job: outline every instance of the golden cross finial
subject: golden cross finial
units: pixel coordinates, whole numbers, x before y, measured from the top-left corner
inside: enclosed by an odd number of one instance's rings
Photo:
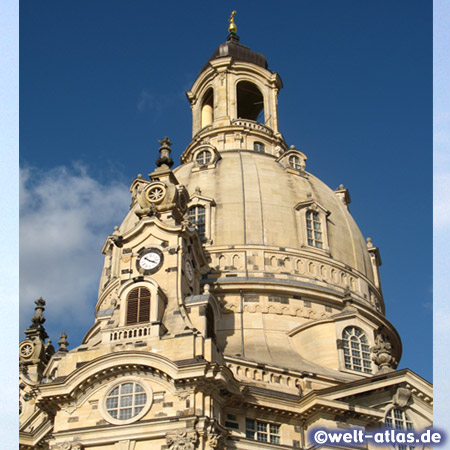
[[[234,22],[234,17],[237,11],[233,10],[229,19],[230,24],[228,28],[228,31],[233,34],[236,34],[237,30],[237,27],[235,23]]]

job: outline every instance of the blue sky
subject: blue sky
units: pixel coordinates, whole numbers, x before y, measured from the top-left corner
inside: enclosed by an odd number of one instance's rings
[[[190,110],[185,94],[214,49],[226,39],[227,19],[234,8],[241,42],[266,56],[270,69],[279,73],[285,85],[279,96],[279,126],[288,144],[301,149],[308,157],[307,169],[335,189],[341,183],[350,189],[352,201],[350,208],[364,235],[380,248],[383,263],[381,273],[387,316],[402,336],[404,350],[400,368],[408,367],[430,381],[432,377],[432,23],[432,3],[421,0],[340,1],[330,0],[279,2],[275,10],[273,2],[156,2],[114,0],[44,1],[21,0],[20,65],[21,265],[20,269],[21,331],[29,325],[34,300],[42,295],[47,300],[46,325],[54,344],[63,330],[67,332],[72,347],[77,345],[92,323],[102,259],[100,252],[105,238],[128,212],[130,183],[138,173],[149,174],[157,157],[158,138],[171,137],[176,160],[192,138]]]

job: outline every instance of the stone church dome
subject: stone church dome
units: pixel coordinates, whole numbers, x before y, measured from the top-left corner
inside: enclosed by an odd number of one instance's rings
[[[398,362],[401,352],[400,337],[384,316],[384,305],[378,270],[381,261],[378,250],[370,241],[366,242],[349,211],[350,195],[343,185],[334,191],[306,170],[306,155],[292,145],[288,146],[278,129],[277,96],[282,84],[280,77],[259,60],[259,54],[243,46],[240,53],[233,47],[240,46],[232,33],[227,42],[210,58],[187,95],[191,105],[193,121],[193,139],[181,156],[181,165],[173,169],[171,182],[183,191],[185,210],[173,215],[179,223],[182,215],[196,228],[209,265],[202,272],[199,287],[207,286],[218,299],[221,318],[214,327],[218,345],[228,357],[284,367],[307,368],[317,373],[328,374],[339,371],[351,378],[359,371],[362,375],[374,373],[368,350],[380,332],[392,343],[394,359]],[[352,370],[339,347],[345,330],[359,330],[367,341],[364,363]],[[152,184],[140,178],[131,187],[132,195],[137,200],[117,233],[124,235],[132,233],[142,220],[140,197]],[[169,140],[162,143],[158,165],[171,161]],[[162,182],[156,171],[149,176],[154,183]]]
[[[20,449],[45,449],[205,449],[316,448],[308,433],[315,427],[368,429],[392,424],[423,429],[432,425],[432,386],[407,369],[395,371],[401,355],[401,339],[384,314],[384,304],[379,275],[380,255],[369,239],[366,243],[348,209],[350,194],[342,185],[334,191],[306,170],[306,154],[286,143],[278,128],[277,95],[282,86],[280,76],[267,69],[264,57],[237,43],[232,12],[228,44],[220,46],[187,93],[193,116],[192,140],[174,169],[170,139],[161,139],[156,167],[147,178],[140,175],[130,184],[131,207],[122,224],[107,237],[102,250],[105,257],[93,324],[79,347],[68,350],[67,334],[62,333],[56,352],[44,328],[45,300],[39,298],[25,338],[20,344]]]
[[[212,241],[213,246],[250,245],[284,248],[286,252],[301,252],[324,261],[328,259],[341,263],[354,271],[374,282],[374,275],[367,244],[351,215],[341,193],[332,190],[312,174],[302,171],[289,170],[290,166],[271,155],[256,152],[252,149],[233,149],[221,152],[220,158],[214,170],[205,170],[195,171],[195,161],[179,166],[174,172],[181,184],[185,184],[191,193],[198,191],[203,195],[214,199],[216,210],[211,232],[214,237]],[[297,216],[302,204],[317,204],[319,211],[323,211],[327,219],[327,249],[310,248],[302,237],[302,225]]]

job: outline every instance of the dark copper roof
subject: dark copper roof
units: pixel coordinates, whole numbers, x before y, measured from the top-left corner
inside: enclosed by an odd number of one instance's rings
[[[219,46],[208,60],[207,64],[203,67],[202,71],[206,69],[209,65],[209,61],[219,58],[226,57],[231,57],[236,60],[241,61],[249,62],[257,65],[267,69],[268,65],[265,56],[259,53],[253,51],[249,48],[239,43],[239,36],[232,34],[230,34],[227,39],[227,41],[219,45]]]

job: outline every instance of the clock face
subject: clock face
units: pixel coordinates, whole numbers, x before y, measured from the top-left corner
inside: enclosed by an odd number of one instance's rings
[[[162,262],[162,256],[159,251],[152,250],[154,251],[149,251],[142,255],[139,260],[139,267],[145,270],[154,270],[158,268],[161,264]]]
[[[185,266],[185,270],[186,276],[189,281],[192,281],[194,277],[194,273],[192,265],[190,261],[186,261]]]

